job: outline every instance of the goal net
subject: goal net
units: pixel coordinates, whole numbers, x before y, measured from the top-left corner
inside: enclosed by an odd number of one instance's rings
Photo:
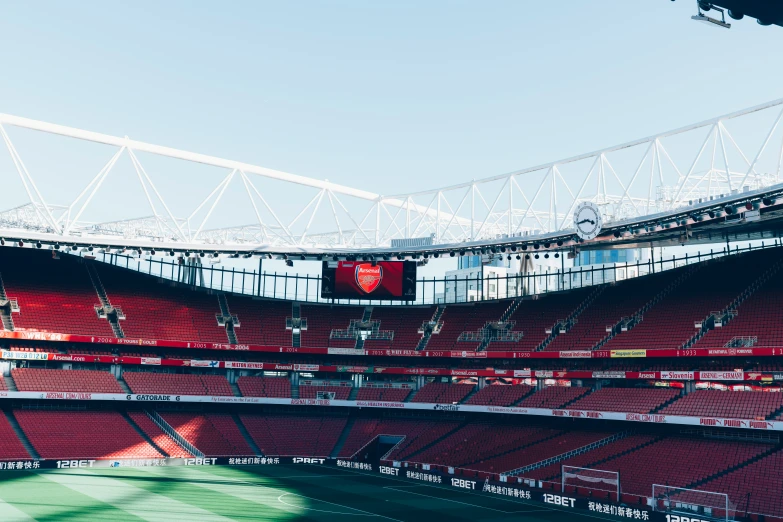
[[[586,488],[594,492],[604,492],[613,495],[616,500],[620,498],[620,480],[618,472],[562,465],[561,468],[561,483],[562,491],[565,492],[567,487],[573,487],[582,489]]]
[[[729,521],[734,520],[736,513],[736,506],[732,504],[727,494],[721,493],[697,490],[654,484],[652,491],[653,510],[661,512],[676,514],[695,519],[704,519],[720,521]]]

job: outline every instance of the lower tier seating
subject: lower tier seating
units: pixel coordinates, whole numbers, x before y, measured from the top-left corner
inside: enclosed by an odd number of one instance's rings
[[[661,413],[669,415],[704,416],[710,416],[728,418],[753,419],[765,419],[783,407],[783,393],[741,392],[710,390],[696,390],[663,409]]]
[[[244,438],[232,416],[227,414],[208,414],[204,415],[189,413],[183,413],[165,412],[160,415],[168,423],[184,438],[191,444],[207,456],[211,457],[226,456],[230,457],[255,455]]]
[[[144,412],[129,412],[128,415],[133,421],[157,446],[171,457],[180,458],[187,458],[193,456],[176,442],[167,434],[163,432],[159,426]]]
[[[110,411],[56,411],[34,410],[14,410],[14,415],[27,438],[42,458],[53,459],[143,458],[148,459],[164,457],[141,437],[138,433],[119,413]]]
[[[121,394],[125,393],[113,375],[106,371],[45,369],[31,368],[14,368],[11,373],[13,379],[19,391],[46,391],[109,393]]]
[[[466,404],[479,405],[510,406],[515,404],[535,390],[534,387],[526,385],[515,385],[511,386],[501,385],[489,385],[480,390],[466,401]]]
[[[23,460],[30,459],[31,457],[17,436],[8,420],[4,411],[0,411],[0,460]]]
[[[590,392],[591,388],[581,387],[568,387],[550,386],[531,395],[520,402],[518,406],[530,408],[561,408],[582,396]]]
[[[466,398],[476,387],[471,384],[454,384],[435,382],[431,382],[424,385],[414,396],[411,402],[420,403],[450,404],[460,402]]]
[[[344,429],[347,421],[346,417],[286,415],[243,414],[240,418],[254,442],[264,455],[289,456],[329,457]]]
[[[413,389],[409,388],[389,388],[361,387],[358,391],[356,399],[363,401],[404,402],[411,393]]]
[[[123,374],[123,378],[133,392],[143,394],[203,395],[218,396],[232,396],[233,392],[225,376],[219,375],[182,374],[139,372],[128,371]]]
[[[243,396],[254,397],[287,398],[291,398],[291,384],[289,379],[284,377],[260,377],[242,376],[237,379],[237,385],[240,391]]]
[[[649,413],[679,396],[679,390],[668,388],[657,389],[653,388],[603,388],[584,397],[574,402],[566,408],[571,409],[616,412]]]

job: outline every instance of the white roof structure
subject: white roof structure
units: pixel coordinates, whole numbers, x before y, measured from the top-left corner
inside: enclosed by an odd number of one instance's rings
[[[404,248],[452,248],[572,234],[572,212],[580,202],[591,201],[602,209],[605,225],[642,223],[657,215],[675,214],[699,202],[748,192],[759,193],[780,183],[783,158],[783,98],[765,104],[620,145],[508,173],[437,188],[387,195],[236,161],[0,113],[0,134],[13,163],[12,170],[0,170],[0,186],[20,179],[28,199],[26,204],[0,212],[0,237],[55,243],[178,250],[237,251],[314,254],[318,253],[391,252]],[[64,201],[44,184],[35,182],[39,174],[28,169],[8,131],[11,126],[92,143],[108,145],[114,153],[74,200]],[[83,217],[122,156],[134,166],[131,172],[141,186],[149,212],[132,219],[119,218],[96,222],[86,221]],[[161,156],[192,165],[207,165],[220,172],[203,200],[160,191],[155,181],[168,173],[147,171],[150,156]],[[231,207],[242,207],[256,219],[241,226],[222,224],[212,211],[224,200],[228,186],[239,187],[245,196],[230,201]],[[191,209],[181,215],[172,212],[173,207]],[[277,195],[284,186],[285,206]],[[112,199],[123,202],[123,194],[112,194]],[[35,153],[46,154],[44,145]]]

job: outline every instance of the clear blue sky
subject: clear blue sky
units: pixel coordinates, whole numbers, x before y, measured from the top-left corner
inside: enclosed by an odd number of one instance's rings
[[[727,32],[690,21],[696,6],[691,0],[509,1],[479,2],[455,1],[204,2],[168,0],[164,2],[4,2],[0,19],[0,111],[213,154],[387,193],[501,173],[628,140],[783,96],[783,70],[780,66],[783,28],[759,26],[748,18]]]

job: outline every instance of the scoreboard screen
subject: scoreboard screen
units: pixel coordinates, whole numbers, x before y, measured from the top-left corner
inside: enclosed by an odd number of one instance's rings
[[[353,261],[323,261],[322,273],[321,297],[329,299],[376,299],[410,301],[416,301],[416,263],[408,261],[379,261],[375,262]]]

